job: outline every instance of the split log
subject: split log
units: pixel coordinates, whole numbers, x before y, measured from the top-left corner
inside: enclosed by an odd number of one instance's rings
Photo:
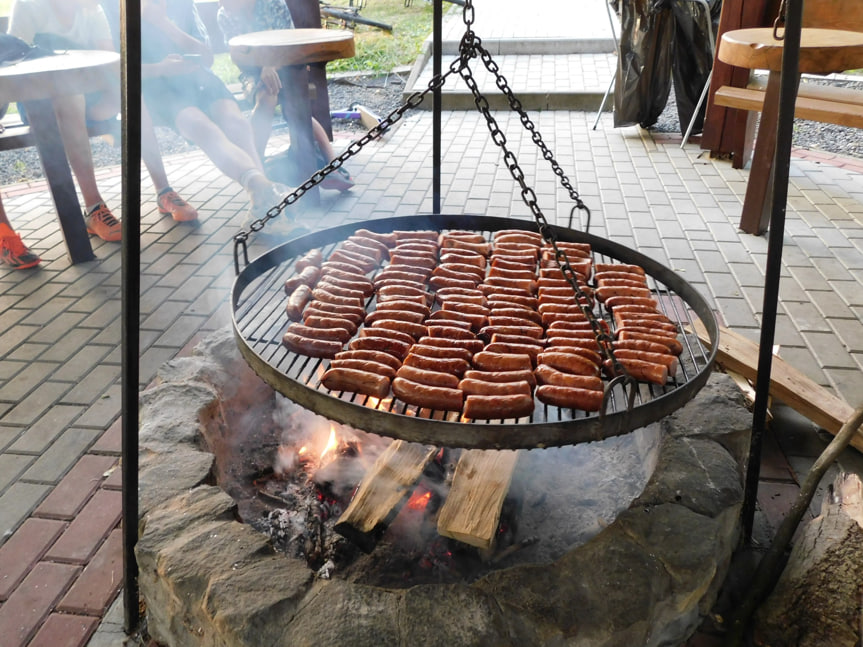
[[[380,537],[397,513],[408,494],[420,478],[425,468],[436,452],[437,448],[396,440],[389,445],[362,480],[353,499],[334,527],[337,532],[354,543],[367,553],[372,551]]]
[[[813,381],[779,358],[775,356],[772,361],[771,377],[769,394],[793,409],[835,436],[843,425],[854,413],[854,409],[840,397],[833,394]],[[755,380],[757,373],[757,363],[759,355],[758,344],[724,327],[720,329],[717,362],[725,369],[739,373],[748,379]],[[710,339],[705,328],[699,322],[695,322],[695,331],[701,341],[709,346]],[[863,434],[859,429],[849,443],[858,450],[863,452]]]
[[[760,644],[807,646],[855,647],[860,644],[861,628],[861,583],[863,579],[863,485],[855,474],[840,474],[831,486],[822,506],[821,515],[809,523],[792,550],[788,563],[774,591],[762,606],[756,617],[756,633]]]
[[[438,517],[438,531],[441,535],[455,539],[484,550],[492,549],[499,523],[503,503],[509,489],[519,452],[510,450],[469,450],[462,453],[454,474],[452,486]]]

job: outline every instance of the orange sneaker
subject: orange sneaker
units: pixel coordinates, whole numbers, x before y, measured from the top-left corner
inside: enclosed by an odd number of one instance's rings
[[[173,219],[178,222],[187,222],[197,220],[198,216],[197,210],[179,196],[177,192],[168,187],[160,193],[157,197],[158,208],[161,215],[171,215]]]
[[[4,223],[0,225],[0,261],[14,269],[26,269],[34,267],[41,263],[41,259],[24,245],[19,235],[15,233],[12,229]]]
[[[100,203],[85,216],[86,227],[89,234],[96,235],[105,241],[112,242],[120,241],[122,237],[122,230],[120,221],[116,219],[108,208],[104,203]]]

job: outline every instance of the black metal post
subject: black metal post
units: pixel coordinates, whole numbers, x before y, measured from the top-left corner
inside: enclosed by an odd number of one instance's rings
[[[432,190],[433,205],[432,209],[434,214],[441,214],[441,136],[442,88],[438,87],[433,90],[433,182]],[[438,78],[442,72],[442,0],[435,0],[433,9],[433,72],[434,78]]]
[[[127,635],[133,634],[140,624],[138,577],[138,569],[134,551],[137,540],[138,516],[138,416],[140,285],[140,179],[141,157],[141,45],[140,0],[124,0],[121,5],[122,166],[122,422],[122,514],[124,593],[124,628]]]
[[[799,56],[802,22],[803,0],[787,0],[780,85],[770,224],[768,235],[768,249],[763,300],[761,333],[750,451],[747,469],[744,502],[742,512],[742,522],[745,541],[751,541],[757,497],[763,435],[766,425],[774,339],[778,305],[787,196],[794,113],[799,80]]]

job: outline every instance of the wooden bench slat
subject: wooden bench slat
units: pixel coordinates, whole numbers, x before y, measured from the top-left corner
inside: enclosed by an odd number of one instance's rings
[[[845,97],[847,93],[838,93],[834,91],[847,89],[808,84],[807,89],[799,94],[795,107],[795,117],[798,118],[849,127],[863,128],[863,92],[852,98],[855,102],[836,101],[840,97]],[[757,89],[723,86],[715,93],[715,102],[721,106],[759,112],[763,110],[764,92]]]

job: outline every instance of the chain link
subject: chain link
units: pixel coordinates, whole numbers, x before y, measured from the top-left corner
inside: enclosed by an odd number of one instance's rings
[[[588,229],[590,222],[590,211],[562,169],[490,54],[482,45],[481,39],[472,31],[475,15],[472,0],[465,0],[463,15],[465,30],[459,45],[459,57],[452,62],[446,72],[431,79],[424,90],[413,93],[401,106],[391,112],[359,139],[351,143],[348,148],[266,212],[265,216],[250,223],[250,231],[257,232],[264,228],[267,221],[275,218],[362,149],[365,145],[381,136],[403,117],[404,113],[421,105],[428,94],[443,87],[448,77],[458,73],[472,93],[476,107],[485,120],[493,142],[501,149],[506,167],[521,189],[521,197],[533,216],[544,241],[552,247],[558,265],[575,292],[575,302],[588,320],[603,354],[611,363],[615,378],[611,384],[621,383],[632,388],[628,396],[628,409],[632,410],[637,382],[626,371],[614,355],[611,337],[593,311],[591,298],[582,289],[564,250],[558,246],[556,235],[539,206],[535,191],[527,183],[516,156],[507,146],[507,139],[491,112],[489,102],[479,89],[470,66],[471,59],[479,58],[488,71],[494,76],[496,85],[508,100],[511,110],[519,115],[522,125],[531,134],[531,138],[574,203],[570,216],[570,229],[572,217],[576,209],[586,212]],[[241,249],[248,264],[246,243],[250,232],[242,231],[235,236],[234,258],[235,268],[239,274],[239,254]],[[611,388],[607,388],[600,417],[604,416]]]

